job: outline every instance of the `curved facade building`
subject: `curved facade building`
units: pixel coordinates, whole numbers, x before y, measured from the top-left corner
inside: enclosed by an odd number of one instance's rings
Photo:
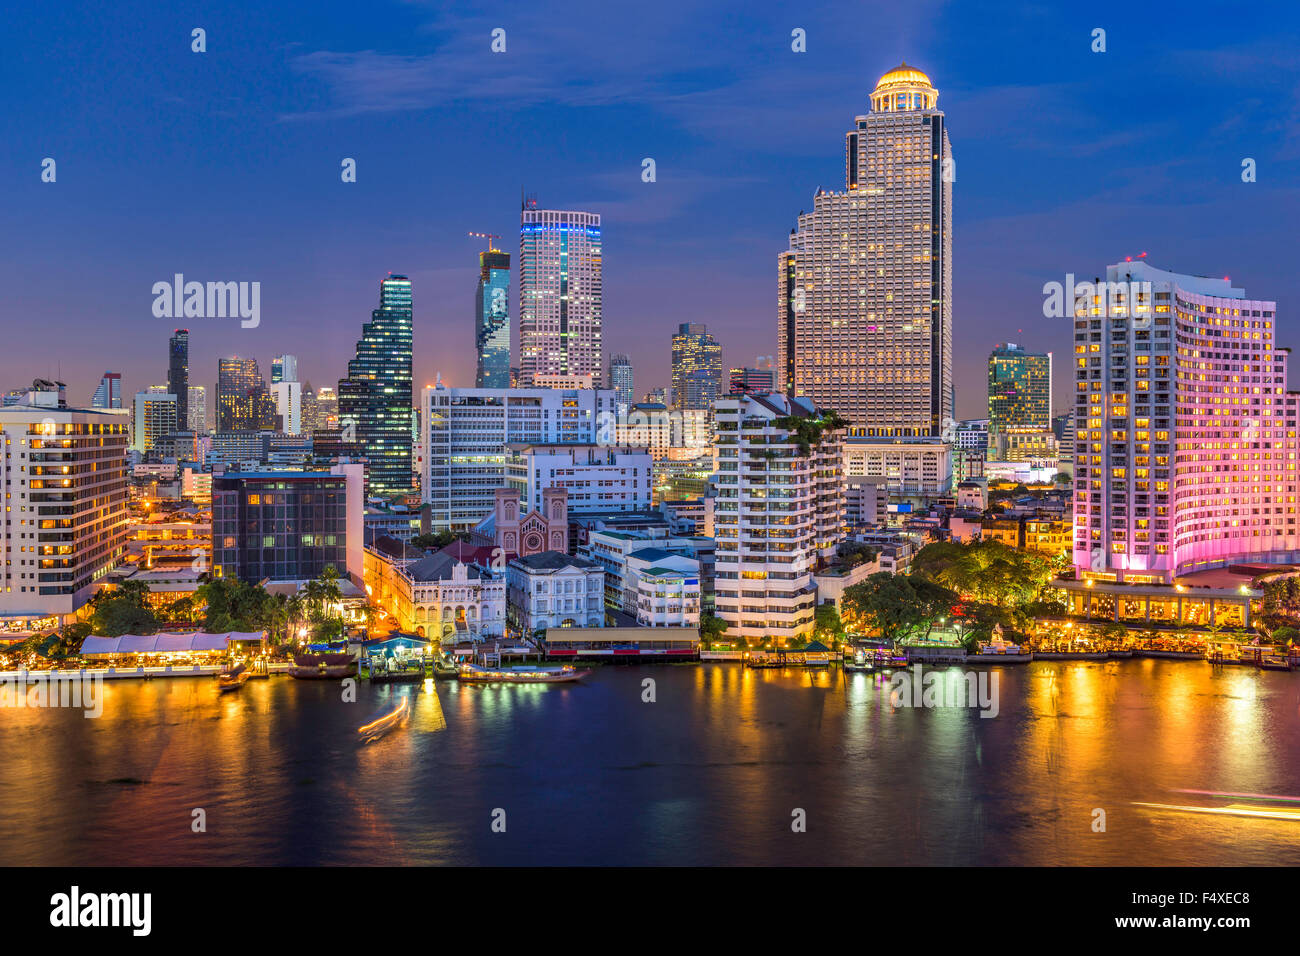
[[[1167,273],[1141,261],[1109,265],[1105,282],[1075,284],[1076,439],[1074,565],[1089,578],[1145,583],[1171,583],[1176,576],[1242,562],[1278,562],[1300,560],[1300,538],[1297,534],[1297,412],[1300,396],[1287,390],[1287,351],[1276,343],[1276,303],[1250,298],[1228,280]]]

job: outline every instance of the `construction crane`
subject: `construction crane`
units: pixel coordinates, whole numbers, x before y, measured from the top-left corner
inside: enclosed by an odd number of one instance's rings
[[[486,238],[488,241],[488,251],[500,251],[493,245],[493,240],[502,238],[502,236],[495,234],[491,234],[471,231],[467,234],[472,237]]]

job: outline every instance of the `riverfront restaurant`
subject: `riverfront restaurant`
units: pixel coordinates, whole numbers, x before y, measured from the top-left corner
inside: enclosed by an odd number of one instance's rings
[[[186,633],[163,633],[151,635],[125,635],[115,638],[92,636],[85,638],[80,651],[81,656],[104,659],[112,663],[124,662],[133,659],[142,663],[177,664],[205,664],[216,663],[234,653],[249,652],[260,652],[264,638],[264,631],[213,633],[198,632]]]
[[[1115,583],[1090,578],[1085,580],[1058,579],[1053,585],[1059,597],[1067,606],[1070,617],[1100,622],[1114,622],[1136,627],[1152,628],[1201,627],[1248,628],[1251,623],[1251,602],[1262,600],[1263,592],[1243,584],[1238,587]]]

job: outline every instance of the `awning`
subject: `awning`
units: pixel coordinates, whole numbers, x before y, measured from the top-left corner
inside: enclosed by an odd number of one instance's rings
[[[264,639],[264,632],[234,632],[216,633],[196,632],[183,634],[165,633],[144,636],[138,635],[125,635],[114,638],[91,636],[85,638],[80,652],[83,656],[121,654],[139,654],[208,651],[225,651],[231,641],[260,641]]]

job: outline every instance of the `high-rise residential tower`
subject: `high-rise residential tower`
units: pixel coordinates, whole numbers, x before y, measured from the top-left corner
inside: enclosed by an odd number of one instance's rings
[[[91,407],[99,409],[122,409],[121,380],[121,374],[117,372],[105,371],[92,399]]]
[[[372,311],[371,321],[363,326],[362,338],[357,341],[355,358],[349,361],[347,377],[339,380],[338,397],[339,424],[347,441],[367,460],[367,495],[388,496],[412,490],[413,427],[412,380],[413,321],[411,280],[403,275],[391,275],[380,282],[380,307]]]
[[[518,383],[522,387],[602,387],[602,244],[600,215],[586,212],[539,209],[534,200],[526,200],[521,211],[520,257],[520,346]]]
[[[510,359],[511,337],[508,303],[510,279],[510,255],[493,247],[479,254],[480,274],[476,298],[475,340],[477,356],[476,388],[507,388],[510,384]]]
[[[824,431],[820,441],[801,448],[798,436],[786,427],[789,419],[821,419],[819,411],[806,399],[773,394],[722,397],[715,406],[717,437],[714,447],[714,466],[717,494],[714,503],[714,532],[716,536],[716,614],[729,624],[728,633],[760,640],[775,638],[785,645],[803,646],[813,632],[816,589],[812,575],[821,564],[834,558],[844,522],[844,448],[839,431]]]
[[[249,358],[230,357],[219,359],[218,368],[216,423],[216,432],[271,430],[276,426],[275,405],[262,376],[256,359]]]
[[[1002,343],[990,353],[988,369],[989,452],[996,458],[1004,460],[1020,460],[1053,454],[1056,444],[1051,422],[1052,354],[1031,352],[1014,343]]]
[[[188,421],[188,389],[189,331],[185,329],[176,329],[169,343],[169,361],[167,383],[168,391],[176,397],[176,428],[184,429]]]
[[[1177,575],[1239,563],[1300,561],[1300,535],[1297,531],[1297,424],[1300,396],[1287,390],[1287,351],[1276,342],[1276,303],[1252,299],[1228,280],[1170,273],[1136,261],[1108,266],[1105,283],[1076,285],[1073,291],[1075,347],[1074,564],[1082,577],[1142,584],[1171,583]]]
[[[711,409],[713,404],[723,393],[723,371],[720,345],[701,323],[682,323],[672,338],[672,360],[671,367],[674,409]]]
[[[854,128],[846,134],[846,188],[843,192],[816,191],[813,212],[801,213],[787,250],[779,256],[778,369],[786,392],[810,397],[819,407],[832,408],[851,421],[850,435],[882,437],[939,436],[953,413],[951,310],[951,209],[953,162],[943,112],[937,109],[938,93],[925,74],[904,64],[882,76],[870,98],[871,112],[856,117]]]
[[[609,369],[609,386],[615,393],[618,412],[620,418],[625,417],[634,400],[634,378],[633,367],[629,357],[625,354],[617,354],[612,357]]]

